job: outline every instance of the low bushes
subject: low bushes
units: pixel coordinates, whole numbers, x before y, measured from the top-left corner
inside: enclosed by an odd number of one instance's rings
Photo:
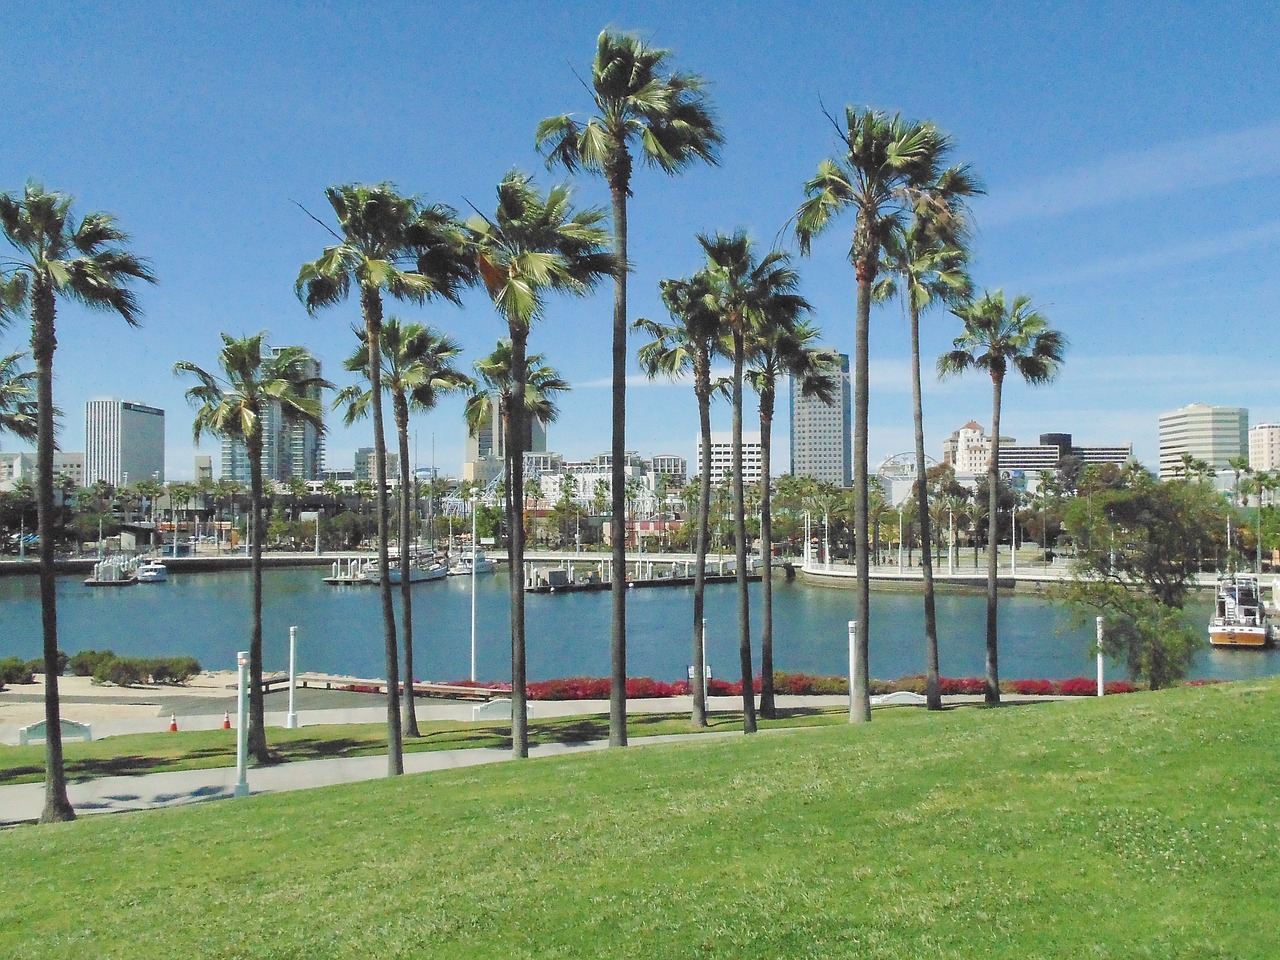
[[[92,676],[95,683],[110,683],[120,686],[131,686],[149,682],[157,684],[181,684],[202,672],[202,666],[194,657],[186,656],[155,658],[118,657],[105,650],[101,655],[89,650],[90,656],[80,662],[79,668],[87,670],[92,665]]]
[[[31,663],[27,663],[17,657],[8,657],[0,661],[0,690],[7,684],[29,684],[34,682],[34,670]]]

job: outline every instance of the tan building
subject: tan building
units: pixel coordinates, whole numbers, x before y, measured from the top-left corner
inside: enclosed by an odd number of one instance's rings
[[[1229,459],[1245,455],[1248,449],[1248,411],[1244,408],[1211,406],[1197,403],[1159,416],[1159,479],[1170,479],[1181,475],[1183,454],[1206,461],[1217,471],[1227,470]]]
[[[1260,424],[1248,429],[1248,454],[1250,468],[1256,471],[1271,471],[1280,470],[1280,424]]]

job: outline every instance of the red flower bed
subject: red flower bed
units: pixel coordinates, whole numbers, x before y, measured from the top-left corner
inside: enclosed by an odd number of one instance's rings
[[[1057,682],[1057,693],[1064,696],[1095,696],[1097,692],[1097,686],[1096,679],[1077,677]]]
[[[982,695],[985,691],[985,680],[981,678],[953,678],[939,677],[940,692],[944,695]]]
[[[1019,695],[1051,695],[1054,691],[1054,685],[1051,681],[1043,679],[1036,680],[1016,680],[1011,682],[1012,692]]]

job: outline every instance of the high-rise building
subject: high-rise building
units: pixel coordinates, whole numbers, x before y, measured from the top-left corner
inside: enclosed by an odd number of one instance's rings
[[[262,412],[263,457],[262,470],[264,479],[283,482],[291,479],[318,480],[322,478],[324,455],[323,431],[309,422],[288,420],[281,405],[276,401],[268,401]],[[247,451],[243,441],[224,438],[222,448],[222,478],[247,483],[251,480]],[[321,364],[312,358],[303,371],[304,376],[314,378],[321,377]],[[320,387],[312,389],[312,399],[320,400]],[[279,355],[284,348],[271,348],[272,355]]]
[[[196,455],[194,459],[194,478],[197,484],[206,481],[212,482],[213,478],[212,463],[212,458],[208,455]]]
[[[1248,448],[1249,466],[1253,471],[1268,472],[1280,469],[1280,424],[1263,423],[1249,428],[1248,435]]]
[[[357,448],[354,458],[352,476],[356,482],[372,482],[376,474],[375,451],[373,446]],[[399,474],[399,455],[388,451],[386,455],[386,468],[387,480],[389,484],[398,484]]]
[[[1164,480],[1181,475],[1184,454],[1207,462],[1217,471],[1229,469],[1227,460],[1246,455],[1248,448],[1248,412],[1246,408],[1228,407],[1217,407],[1197,403],[1159,416],[1159,477]]]
[[[732,474],[732,433],[728,431],[719,432],[713,431],[711,435],[710,456],[710,474],[712,483],[716,484]],[[748,433],[744,431],[742,441],[743,479],[744,483],[755,483],[761,481],[763,470],[761,436],[759,432]],[[700,473],[703,466],[703,455],[701,439],[695,440],[698,450],[698,466]]]
[[[86,403],[86,420],[84,466],[84,484],[91,485],[102,479],[116,487],[150,478],[165,482],[165,415],[163,410],[114,398],[98,398]]]
[[[843,487],[852,486],[851,425],[851,397],[848,355],[840,354],[840,386],[838,398],[830,404],[816,397],[803,395],[795,378],[790,379],[790,473],[796,476],[808,476]]]
[[[998,466],[1004,471],[1034,473],[1061,469],[1064,458],[1073,457],[1083,464],[1123,464],[1132,458],[1132,445],[1076,446],[1070,433],[1048,433],[1039,435],[1039,443],[1035,445],[1018,445],[1015,438],[1002,435]],[[970,421],[943,442],[943,463],[952,466],[957,475],[980,475],[987,471],[992,440],[977,421]]]
[[[502,473],[505,460],[502,426],[500,416],[500,404],[495,399],[490,404],[490,418],[474,432],[469,430],[465,446],[463,470],[463,480],[485,483]],[[524,453],[547,453],[546,423],[538,418],[532,418],[525,424]]]

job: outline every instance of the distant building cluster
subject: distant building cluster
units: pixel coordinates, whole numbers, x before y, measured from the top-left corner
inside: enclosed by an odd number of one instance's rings
[[[1069,457],[1084,465],[1109,463],[1121,465],[1132,458],[1132,445],[1098,446],[1076,446],[1070,433],[1047,433],[1039,435],[1039,443],[1035,445],[1019,445],[1015,438],[1002,435],[998,457],[998,466],[1002,471],[1027,474],[1061,470]],[[992,439],[976,421],[970,421],[943,441],[942,463],[952,466],[957,476],[977,476],[985,473],[988,468]]]

